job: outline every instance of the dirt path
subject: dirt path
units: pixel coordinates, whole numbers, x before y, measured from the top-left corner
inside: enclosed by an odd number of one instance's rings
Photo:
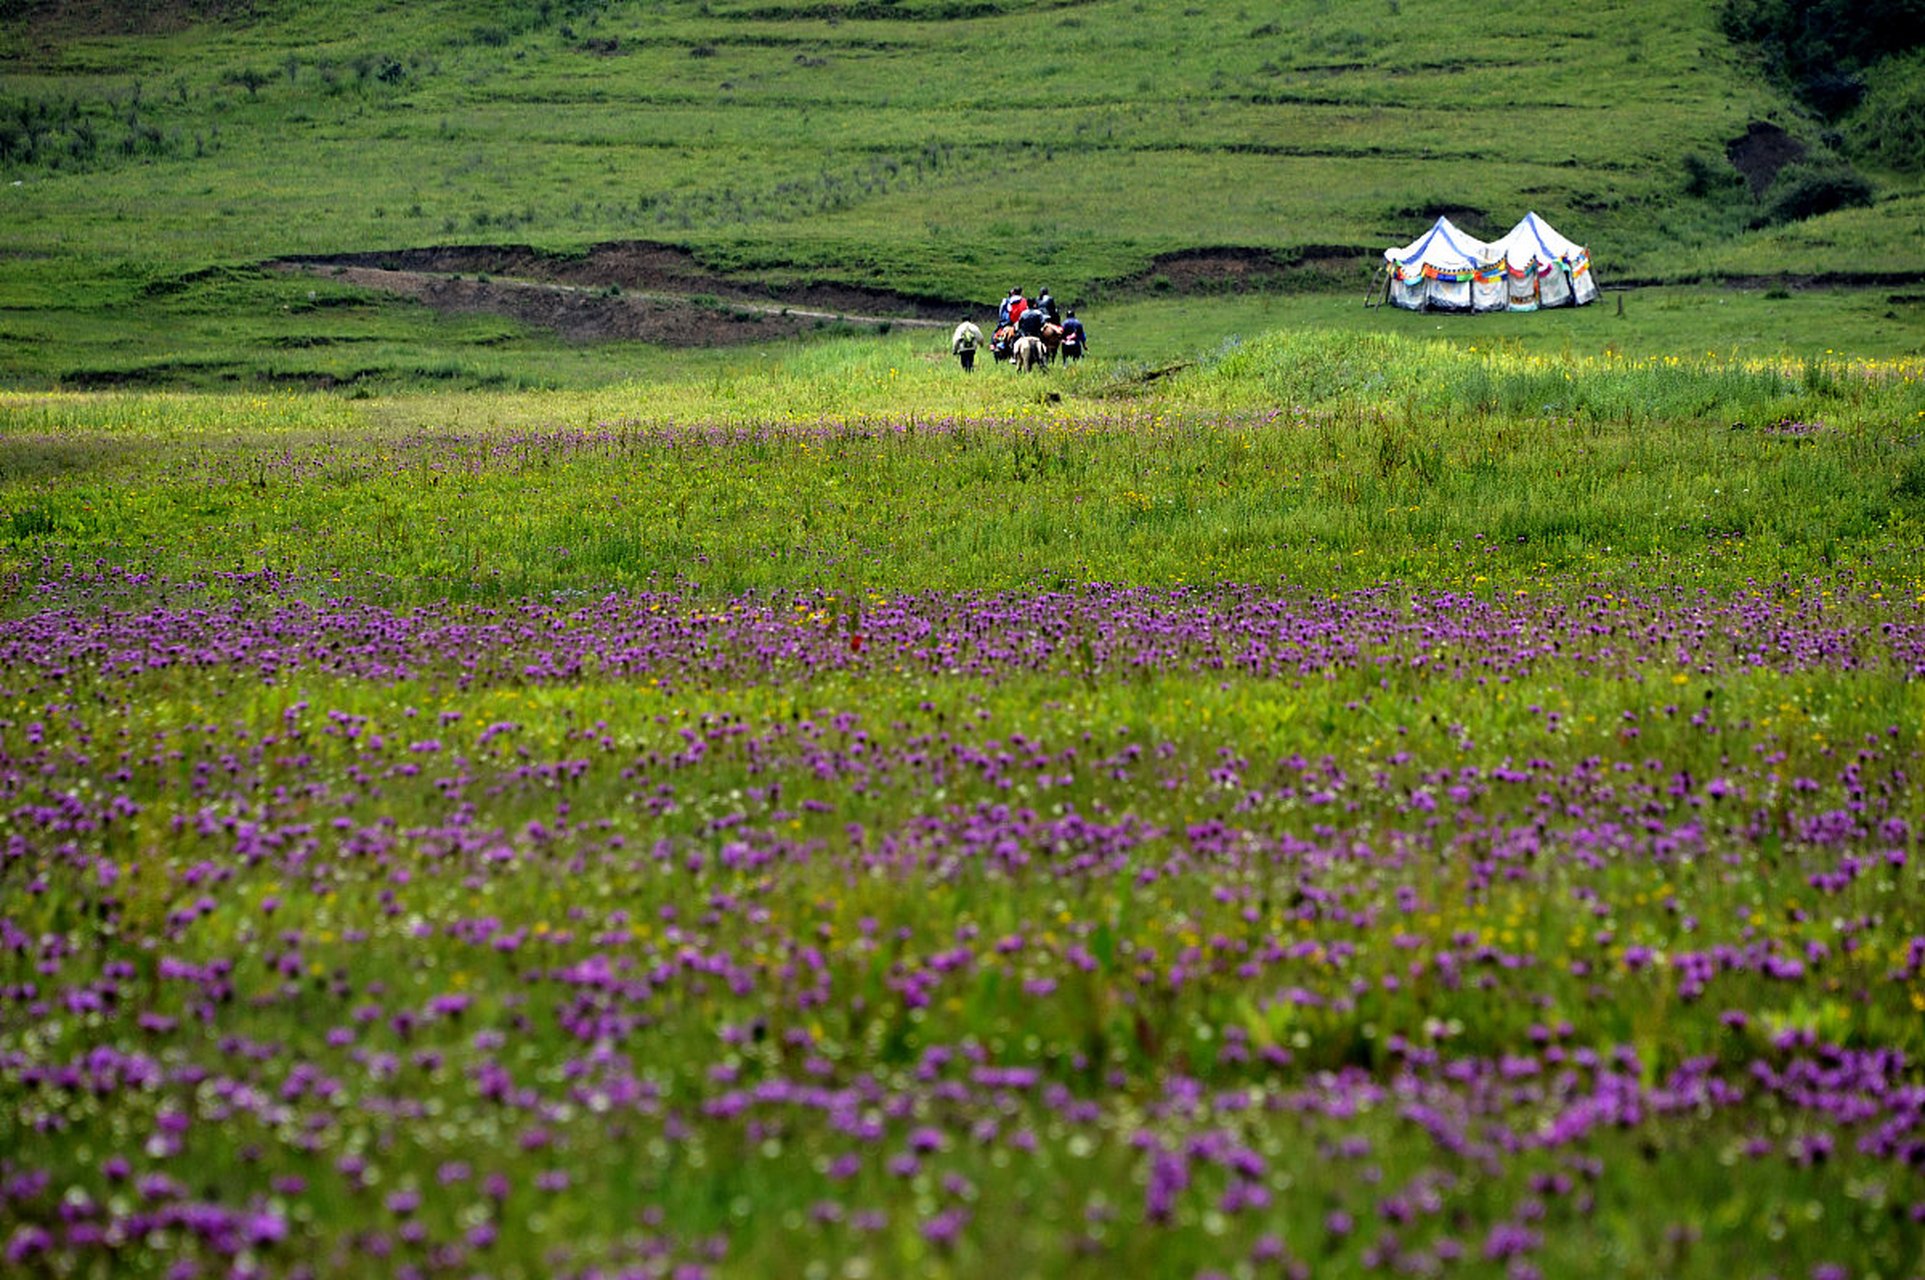
[[[943,329],[966,317],[980,320],[994,307],[991,300],[961,301],[833,282],[774,283],[717,273],[684,249],[644,240],[600,243],[579,254],[548,253],[525,245],[440,246],[283,259],[265,264],[273,269],[313,274],[418,299],[440,311],[504,315],[581,342],[629,339],[676,346],[706,346],[770,340],[838,324]],[[1089,296],[1260,291],[1323,284],[1355,274],[1359,251],[1345,246],[1315,246],[1288,257],[1267,249],[1223,247],[1163,254],[1141,273],[1089,286]]]
[[[887,325],[942,331],[966,316],[982,321],[994,302],[935,298],[886,289],[821,281],[776,283],[715,272],[685,249],[647,241],[604,242],[578,254],[547,253],[526,245],[441,246],[274,260],[267,268],[314,275],[413,298],[442,312],[498,314],[581,343],[631,339],[669,346],[705,347],[774,340],[841,325],[872,329]],[[1351,246],[1319,244],[1287,254],[1264,248],[1214,247],[1162,254],[1139,273],[1089,285],[1084,301],[1142,296],[1350,289],[1377,264],[1374,255]],[[1809,276],[1725,277],[1714,282],[1735,288],[1908,286],[1920,282],[1918,272]],[[1613,289],[1692,281],[1613,278]]]
[[[575,342],[632,339],[679,346],[704,346],[768,340],[840,323],[872,327],[882,324],[940,328],[985,310],[985,305],[830,282],[774,283],[716,273],[684,249],[648,241],[600,243],[579,254],[547,253],[525,245],[442,246],[283,259],[265,264],[273,269],[314,274],[413,297],[438,310],[498,314],[552,330]]]
[[[345,264],[337,261],[286,260],[271,264],[275,269],[315,275],[416,299],[441,312],[501,314],[530,325],[551,329],[570,341],[587,342],[628,339],[673,346],[710,346],[767,340],[818,329],[830,324],[942,328],[951,322],[918,316],[804,306],[743,297],[725,298],[710,290],[629,289],[616,282],[591,284],[433,270]]]

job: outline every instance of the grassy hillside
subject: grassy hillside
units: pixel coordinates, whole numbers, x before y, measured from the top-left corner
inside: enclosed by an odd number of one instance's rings
[[[686,244],[714,267],[783,281],[827,277],[950,299],[991,299],[1017,279],[1067,296],[1155,292],[1154,256],[1201,245],[1269,249],[1284,263],[1309,246],[1370,254],[1443,212],[1490,234],[1533,207],[1592,245],[1605,280],[1776,271],[1925,270],[1916,176],[1874,175],[1878,202],[1771,234],[1746,230],[1762,208],[1723,167],[1723,147],[1753,120],[1778,119],[1802,145],[1823,149],[1816,125],[1720,31],[1716,5],[1699,0],[1617,0],[1576,9],[1431,0],[1363,4],[1103,3],[525,0],[396,4],[335,0],[63,5],[14,2],[0,28],[0,375],[41,382],[86,369],[60,353],[92,347],[97,369],[173,361],[174,378],[223,363],[218,352],[180,351],[181,316],[213,316],[234,340],[301,345],[310,284],[231,271],[274,256],[452,243],[527,243],[560,251],[630,237]],[[519,339],[518,331],[434,324],[417,306],[384,311],[375,337],[474,354]],[[1354,290],[1363,278],[1338,269],[1314,283]],[[431,376],[432,357],[395,363]]]

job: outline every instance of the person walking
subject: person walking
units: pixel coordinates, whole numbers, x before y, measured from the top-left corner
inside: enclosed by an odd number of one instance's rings
[[[964,320],[957,326],[952,335],[952,353],[957,357],[964,372],[970,372],[973,368],[976,352],[983,342],[983,336],[979,327],[969,320]]]
[[[1067,312],[1062,324],[1063,332],[1060,353],[1065,362],[1079,359],[1085,354],[1087,337],[1084,325],[1077,317],[1075,311],[1072,307]]]

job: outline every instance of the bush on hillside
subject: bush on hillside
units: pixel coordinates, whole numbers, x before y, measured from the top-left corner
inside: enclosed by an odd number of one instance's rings
[[[1690,152],[1681,157],[1685,174],[1684,193],[1692,198],[1705,199],[1723,196],[1736,196],[1742,185],[1742,175],[1725,159],[1709,157],[1697,152]]]
[[[1855,106],[1865,93],[1866,82],[1860,72],[1888,56],[1925,46],[1925,0],[1723,0],[1720,16],[1722,28],[1732,40],[1759,47],[1773,71],[1785,78],[1810,105],[1835,118]]]
[[[1794,165],[1787,168],[1772,186],[1769,200],[1756,224],[1761,226],[1797,221],[1844,208],[1870,205],[1874,194],[1872,183],[1842,163]]]
[[[1925,171],[1925,50],[1904,57],[1890,59],[1871,74],[1868,95],[1846,129],[1849,144],[1867,163],[1882,168],[1913,173]]]

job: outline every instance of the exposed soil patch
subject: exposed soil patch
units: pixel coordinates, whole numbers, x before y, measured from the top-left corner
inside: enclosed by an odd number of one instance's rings
[[[1433,201],[1420,205],[1408,205],[1390,211],[1392,218],[1399,222],[1414,220],[1430,223],[1439,217],[1446,217],[1467,231],[1476,234],[1476,228],[1488,219],[1489,212],[1480,206],[1444,201]]]
[[[771,340],[834,324],[947,327],[966,315],[979,318],[993,306],[986,300],[956,300],[832,282],[781,284],[713,272],[683,248],[637,240],[599,244],[581,254],[551,254],[523,245],[475,245],[386,250],[277,260],[264,264],[271,269],[313,274],[414,298],[442,312],[499,314],[584,342],[625,339],[675,346],[708,346]],[[1137,274],[1093,286],[1070,305],[1105,296],[1274,292],[1348,284],[1375,255],[1354,246],[1319,244],[1293,254],[1236,246],[1193,249],[1162,255]]]
[[[46,39],[67,39],[88,36],[156,35],[182,30],[196,22],[252,17],[256,10],[255,0],[30,0],[19,6],[0,5],[0,16],[14,16],[10,9],[23,16],[31,34]]]
[[[65,388],[76,390],[110,390],[140,386],[153,380],[150,371],[137,370],[81,370],[71,371],[61,376],[60,385]]]
[[[1178,251],[1157,256],[1148,268],[1133,275],[1102,283],[1090,291],[1097,296],[1141,294],[1175,294],[1182,295],[1315,290],[1350,281],[1356,276],[1359,265],[1373,262],[1373,252],[1344,244],[1307,246],[1293,255],[1262,248],[1223,246]]]
[[[1733,290],[1750,291],[1778,288],[1793,290],[1865,289],[1915,285],[1925,281],[1925,271],[1873,271],[1866,272],[1787,273],[1732,275],[1705,273],[1689,273],[1672,277],[1613,277],[1604,289],[1627,289],[1681,285],[1716,284]]]
[[[551,254],[523,245],[449,246],[353,253],[282,260],[267,265],[312,270],[346,267],[441,275],[487,275],[519,280],[671,296],[692,296],[775,308],[786,307],[851,316],[954,321],[974,304],[883,289],[823,282],[780,285],[748,278],[722,275],[704,266],[685,249],[644,240],[601,243],[580,254]]]
[[[1144,282],[1155,288],[1183,292],[1230,290],[1271,282],[1287,268],[1288,262],[1269,250],[1223,247],[1181,251],[1159,256],[1154,262]]]
[[[532,326],[547,328],[574,342],[637,340],[668,346],[722,346],[791,336],[832,324],[942,326],[949,321],[786,306],[766,301],[724,300],[709,292],[637,292],[618,285],[567,284],[526,278],[471,278],[460,273],[411,268],[334,265],[318,268],[297,263],[278,263],[280,269],[313,271],[358,286],[415,298],[440,312],[500,314]]]
[[[1807,152],[1806,146],[1777,125],[1763,121],[1752,121],[1744,134],[1726,144],[1727,157],[1735,168],[1742,174],[1754,199],[1761,197],[1784,167],[1803,158]]]

